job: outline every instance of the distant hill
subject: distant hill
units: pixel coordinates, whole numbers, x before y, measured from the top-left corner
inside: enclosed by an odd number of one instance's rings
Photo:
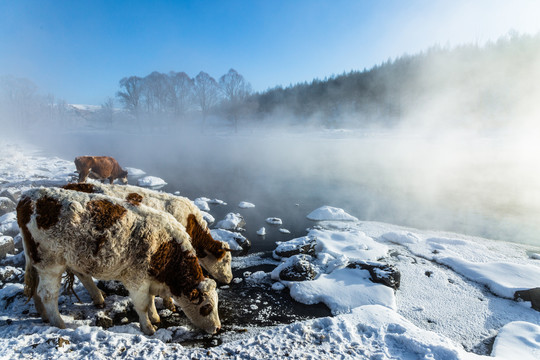
[[[253,95],[250,101],[257,104],[256,114],[258,118],[288,118],[291,124],[318,124],[326,126],[393,126],[406,124],[417,125],[438,126],[442,123],[469,127],[484,128],[498,127],[511,121],[527,122],[540,113],[538,102],[540,75],[540,36],[523,36],[512,34],[483,46],[465,45],[453,48],[433,47],[423,53],[403,56],[376,66],[368,70],[350,72],[324,79],[284,87],[278,87]]]

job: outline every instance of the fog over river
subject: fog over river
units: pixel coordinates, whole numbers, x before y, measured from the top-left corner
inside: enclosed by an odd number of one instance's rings
[[[214,206],[212,212],[218,221],[228,212],[240,212],[246,220],[246,235],[253,243],[254,249],[269,250],[275,246],[274,241],[305,235],[305,228],[313,224],[304,217],[318,206],[329,205],[344,209],[361,220],[370,220],[428,229],[447,230],[499,240],[540,245],[540,226],[537,221],[540,210],[540,172],[534,164],[538,146],[533,139],[508,133],[473,135],[464,132],[416,133],[411,132],[324,130],[308,132],[244,130],[237,134],[200,133],[177,130],[166,133],[132,133],[109,131],[58,133],[34,136],[32,142],[48,153],[68,160],[80,155],[109,155],[115,157],[122,166],[142,169],[149,175],[160,177],[169,184],[161,190],[182,194],[192,199],[202,196],[221,199],[229,204],[225,207]],[[284,235],[263,221],[270,216],[283,219],[283,226],[293,234]],[[249,201],[257,206],[250,209],[237,208],[239,201]],[[261,238],[254,233],[264,225],[267,229],[267,237]]]

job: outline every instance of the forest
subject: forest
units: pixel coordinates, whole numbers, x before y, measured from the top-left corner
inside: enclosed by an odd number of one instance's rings
[[[152,126],[188,123],[199,123],[204,128],[209,118],[228,124],[236,130],[240,127],[252,125],[339,128],[359,128],[409,126],[423,125],[433,129],[445,124],[482,130],[504,127],[509,118],[526,123],[536,116],[535,104],[539,94],[535,81],[540,75],[540,35],[531,36],[511,33],[495,41],[481,45],[435,46],[415,55],[405,54],[395,59],[390,59],[369,69],[357,70],[297,84],[283,85],[254,93],[248,80],[233,68],[217,79],[203,71],[192,78],[183,71],[163,73],[155,71],[143,77],[129,75],[119,80],[117,94],[111,94],[103,104],[95,106],[77,107],[51,94],[45,94],[29,79],[6,76],[0,77],[0,114],[5,126],[24,127],[30,124],[41,124],[73,127],[80,126],[109,127],[117,123]]]

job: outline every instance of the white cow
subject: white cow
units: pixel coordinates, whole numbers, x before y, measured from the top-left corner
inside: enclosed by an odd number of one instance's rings
[[[120,280],[129,292],[139,319],[142,331],[149,336],[155,332],[152,324],[160,321],[151,295],[172,296],[192,322],[209,333],[216,333],[221,327],[217,308],[218,302],[215,280],[204,278],[189,236],[182,225],[169,214],[138,204],[98,194],[92,194],[55,188],[38,188],[25,192],[18,203],[17,212],[18,223],[22,233],[26,260],[25,293],[34,300],[37,309],[44,321],[49,321],[53,325],[64,329],[65,325],[58,311],[58,298],[62,274],[68,268],[80,276],[84,285],[96,290],[91,295],[93,299],[103,302],[102,295],[91,279]]]

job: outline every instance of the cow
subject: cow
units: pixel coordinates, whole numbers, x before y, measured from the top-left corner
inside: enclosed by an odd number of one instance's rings
[[[84,183],[88,177],[99,180],[103,182],[108,179],[111,185],[115,179],[119,179],[122,183],[127,184],[128,180],[127,181],[128,172],[122,169],[118,163],[114,158],[107,156],[80,156],[75,158],[74,163],[79,174],[78,183]]]
[[[221,326],[217,308],[218,300],[215,281],[204,277],[193,248],[184,227],[172,215],[140,204],[136,206],[129,202],[100,194],[92,194],[56,188],[41,188],[30,189],[22,194],[17,206],[17,219],[23,238],[23,244],[26,261],[25,282],[25,294],[34,300],[35,305],[43,320],[59,328],[66,328],[58,310],[58,300],[62,274],[68,268],[81,277],[83,283],[94,278],[105,280],[120,280],[128,290],[139,319],[141,330],[149,336],[156,332],[152,324],[161,321],[153,303],[153,295],[172,296],[193,324],[211,334],[217,333]],[[91,297],[98,298],[103,296],[99,291]]]
[[[174,216],[186,229],[191,238],[192,245],[196,251],[201,266],[214,278],[221,283],[229,284],[233,277],[231,266],[232,257],[229,246],[226,242],[214,240],[200,210],[192,201],[185,197],[178,196],[130,185],[112,185],[90,184],[73,183],[62,186],[64,189],[92,193],[102,194],[123,199],[135,205],[142,204],[158,210],[165,211]]]
[[[226,242],[217,241],[213,239],[201,212],[193,202],[187,198],[129,185],[109,185],[73,183],[63,186],[64,189],[92,193],[98,193],[125,199],[135,205],[141,204],[170,213],[184,226],[191,239],[192,245],[196,251],[200,264],[217,282],[228,284],[232,281],[233,276],[231,268],[231,262],[232,258],[229,246]],[[79,278],[89,292],[94,295],[98,290],[92,280]],[[174,311],[174,305],[170,298],[164,297],[164,306]],[[98,302],[94,301],[95,306],[102,307],[98,297]]]

